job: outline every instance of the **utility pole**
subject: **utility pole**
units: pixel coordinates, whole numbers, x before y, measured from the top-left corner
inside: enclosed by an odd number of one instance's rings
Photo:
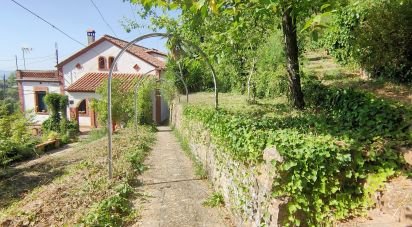
[[[17,55],[15,55],[15,58],[16,70],[18,70],[18,62]]]
[[[56,41],[55,44],[55,49],[56,61],[56,65],[60,64],[59,63],[58,52],[58,45]]]
[[[22,48],[23,59],[24,63],[24,69],[26,70],[25,56],[25,48]]]

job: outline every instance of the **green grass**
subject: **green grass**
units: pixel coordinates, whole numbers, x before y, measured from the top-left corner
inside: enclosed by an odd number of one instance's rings
[[[304,67],[302,68],[303,74],[307,77],[313,77],[322,81],[323,84],[341,88],[353,88],[359,90],[373,93],[379,97],[403,103],[409,105],[412,101],[412,86],[407,84],[402,84],[381,78],[371,78],[369,79],[361,77],[359,67],[355,66],[341,66],[336,63],[331,56],[328,56],[323,53],[312,52],[308,54],[304,63]]]
[[[103,138],[105,136],[107,136],[107,128],[105,127],[101,128],[99,128],[93,129],[91,130],[85,140],[80,141],[84,144],[89,143],[96,140]]]
[[[269,116],[283,115],[288,114],[292,115],[300,113],[289,106],[288,99],[284,96],[273,98],[257,99],[255,103],[251,103],[247,101],[247,95],[245,95],[234,93],[219,93],[219,109],[226,110],[235,113],[242,113],[246,114],[263,113]],[[186,105],[193,106],[197,106],[213,108],[214,106],[214,94],[206,92],[191,93],[189,99],[189,104],[183,104]]]
[[[218,192],[214,192],[202,203],[204,206],[211,207],[215,207],[224,206],[225,202],[224,203],[224,198],[222,194]]]

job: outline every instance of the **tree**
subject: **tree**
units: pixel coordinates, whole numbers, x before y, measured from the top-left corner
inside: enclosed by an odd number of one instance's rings
[[[9,110],[11,114],[19,111],[19,107],[18,102],[19,102],[17,86],[15,73],[10,73],[8,77],[3,91],[3,84],[2,84],[0,92],[0,97],[2,98],[0,101],[0,105],[6,105]]]
[[[305,105],[302,91],[301,86],[301,79],[299,65],[299,52],[297,38],[297,34],[296,17],[292,12],[293,7],[285,5],[287,6],[283,6],[282,21],[282,27],[284,36],[285,44],[285,51],[287,58],[287,67],[289,83],[289,89],[290,89],[293,106],[299,109],[303,109]]]
[[[237,1],[221,0],[188,1],[178,0],[171,1],[161,0],[145,1],[147,0],[131,0],[132,3],[138,3],[144,6],[147,11],[156,7],[162,8],[166,10],[180,9],[184,20],[180,27],[196,25],[191,28],[194,33],[202,34],[202,29],[207,28],[221,34],[220,36],[215,33],[208,33],[204,36],[192,37],[199,43],[203,43],[205,39],[213,39],[217,41],[211,44],[221,43],[209,49],[221,54],[230,53],[231,58],[224,58],[232,62],[236,62],[234,69],[237,74],[241,75],[241,81],[244,85],[247,81],[248,69],[248,52],[244,50],[255,50],[257,45],[265,35],[266,30],[271,31],[280,21],[284,37],[284,48],[285,50],[291,102],[293,106],[299,109],[304,108],[305,103],[301,88],[299,62],[299,49],[297,35],[297,26],[299,22],[303,21],[321,8],[322,4],[337,2],[333,1],[320,0],[315,2],[311,1],[297,0],[259,0],[253,1],[241,0]],[[200,24],[210,24],[210,27],[198,26]],[[278,22],[274,19],[273,14],[278,16]],[[226,67],[227,63],[221,62]],[[256,32],[262,29],[262,32]],[[235,81],[239,81],[237,77]]]
[[[16,78],[16,76],[14,72],[12,74],[11,72],[7,78],[6,87],[6,97],[7,97],[13,100],[17,103],[19,99],[18,94]]]

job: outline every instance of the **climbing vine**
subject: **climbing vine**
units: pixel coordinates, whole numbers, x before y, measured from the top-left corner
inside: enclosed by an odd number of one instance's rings
[[[306,85],[309,104],[316,103],[316,107],[309,108],[303,112],[294,115],[285,113],[279,116],[268,116],[258,112],[247,113],[222,110],[216,112],[209,108],[194,106],[187,106],[184,111],[185,118],[201,122],[209,131],[215,143],[219,146],[219,150],[228,154],[234,159],[249,165],[259,164],[263,159],[262,151],[267,147],[275,147],[284,159],[282,163],[274,163],[273,167],[277,173],[273,189],[273,197],[288,198],[287,211],[288,217],[284,221],[284,225],[300,225],[304,223],[310,226],[328,225],[333,222],[363,211],[373,204],[371,197],[375,191],[379,189],[386,180],[402,168],[402,161],[395,147],[409,142],[410,136],[407,129],[411,111],[401,105],[378,99],[371,95],[351,90],[327,88],[319,84]]]

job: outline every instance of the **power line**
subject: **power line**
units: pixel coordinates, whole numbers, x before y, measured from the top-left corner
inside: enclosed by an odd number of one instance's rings
[[[26,65],[33,65],[41,63],[50,61],[54,61],[55,59],[55,57],[48,57],[50,58],[35,61],[27,62]],[[16,67],[14,66],[11,66],[3,68],[8,70],[4,70],[7,71],[11,71],[15,70]],[[21,63],[17,65],[19,66],[19,67],[23,65]]]
[[[51,55],[50,55],[39,57],[34,57],[26,58],[26,60],[33,60],[42,59],[49,58],[55,55],[53,54]],[[1,58],[0,61],[15,61],[15,58]],[[21,58],[17,59],[20,60],[24,60]]]
[[[117,36],[113,29],[110,25],[105,19],[105,18],[97,6],[93,0],[90,0],[93,5],[100,15],[102,19],[104,22],[116,37],[117,37]]]
[[[33,15],[37,17],[41,20],[48,24],[53,28],[61,33],[70,39],[79,44],[86,47],[86,45],[77,40],[63,31],[59,28],[43,18],[29,9],[22,5],[16,1],[14,0],[10,0],[13,2],[17,5],[24,9]]]

